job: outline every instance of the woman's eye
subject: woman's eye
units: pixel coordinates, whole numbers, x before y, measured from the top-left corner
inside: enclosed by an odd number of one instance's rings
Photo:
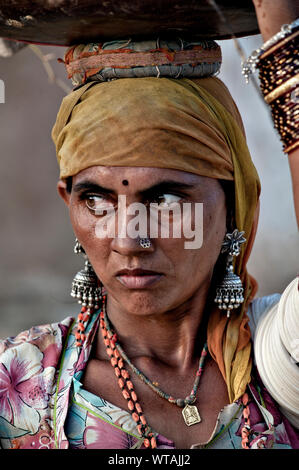
[[[112,210],[114,210],[114,206],[112,202],[107,201],[107,200],[100,196],[88,196],[86,200],[85,201],[87,207],[97,215],[104,215],[104,212],[109,212]]]
[[[154,202],[158,203],[158,207],[160,208],[164,208],[162,207],[168,208],[178,203],[181,199],[181,197],[173,194],[167,194],[169,193],[158,196],[159,197],[155,198]]]

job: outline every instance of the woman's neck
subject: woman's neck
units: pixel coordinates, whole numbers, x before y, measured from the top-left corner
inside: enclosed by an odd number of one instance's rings
[[[178,306],[160,314],[142,315],[131,314],[123,309],[112,296],[107,295],[107,315],[122,347],[130,359],[141,357],[147,357],[184,371],[199,357],[206,338],[206,315],[209,286],[204,286],[191,297]],[[101,335],[98,335],[98,340],[96,354],[99,358],[106,355],[103,347]]]

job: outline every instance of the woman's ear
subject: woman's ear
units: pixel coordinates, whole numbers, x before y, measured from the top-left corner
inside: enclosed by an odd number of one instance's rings
[[[67,185],[65,181],[61,180],[59,180],[57,184],[57,189],[58,193],[60,196],[64,201],[67,206],[69,206],[70,202],[70,193],[67,189]]]

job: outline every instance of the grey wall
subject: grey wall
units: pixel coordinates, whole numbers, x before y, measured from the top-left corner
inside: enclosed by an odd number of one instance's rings
[[[50,134],[64,91],[56,85],[49,82],[42,64],[30,48],[25,48],[12,57],[0,60],[0,77],[5,83],[5,104],[0,104],[0,212],[1,216],[0,235],[0,314],[1,322],[0,337],[12,335],[33,325],[60,320],[69,315],[76,316],[79,309],[69,295],[70,285],[73,275],[82,265],[80,257],[73,254],[74,239],[66,210],[56,191],[58,171],[54,148]],[[287,159],[281,150],[281,145],[275,132],[267,109],[251,85],[246,85],[241,74],[240,58],[232,41],[222,41],[223,65],[220,76],[228,86],[243,116],[249,147],[262,181],[261,214],[257,238],[249,265],[250,271],[259,281],[259,296],[281,291],[298,272],[298,260],[299,242],[292,199],[291,182]],[[261,41],[260,36],[245,38],[240,42],[248,55]],[[42,46],[43,54],[54,53],[56,57],[62,57],[65,49]],[[55,61],[51,63],[58,77],[67,82],[63,66]]]

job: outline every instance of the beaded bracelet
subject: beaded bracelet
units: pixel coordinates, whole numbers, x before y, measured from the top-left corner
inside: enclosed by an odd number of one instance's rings
[[[274,45],[275,45],[283,39],[291,35],[293,31],[299,27],[299,17],[294,22],[290,24],[286,24],[282,25],[281,30],[276,34],[268,40],[259,48],[252,52],[252,53],[248,58],[242,65],[242,73],[245,77],[246,82],[248,83],[250,74],[254,72],[258,66],[259,61],[262,54],[269,49]]]
[[[283,144],[283,152],[288,153],[299,146],[299,97],[297,92],[299,83],[299,62],[298,58],[299,54],[299,30],[297,30],[286,38],[280,41],[270,48],[260,56],[258,65],[259,71],[260,86],[266,103],[270,105],[275,128],[279,132],[281,140]]]
[[[299,137],[298,133],[299,125],[299,96],[295,97],[292,97],[294,90],[293,90],[279,97],[270,103],[274,125],[280,135],[283,145],[283,149],[284,153],[288,153],[298,147],[299,147]]]
[[[299,46],[297,38],[299,34],[299,30],[290,36],[287,43],[280,44],[279,49],[271,50],[268,51],[261,56],[259,66],[259,71],[260,87],[264,97],[276,89],[299,73]],[[272,100],[265,100],[268,102]]]
[[[283,152],[288,153],[299,146],[299,96],[297,92],[299,83],[299,45],[298,41],[299,35],[299,18],[290,25],[283,25],[280,32],[275,35],[262,46],[254,52],[243,66],[242,72],[245,76],[248,83],[249,74],[257,68],[259,69],[260,88],[266,103],[270,106],[275,127],[279,133],[283,146]]]

